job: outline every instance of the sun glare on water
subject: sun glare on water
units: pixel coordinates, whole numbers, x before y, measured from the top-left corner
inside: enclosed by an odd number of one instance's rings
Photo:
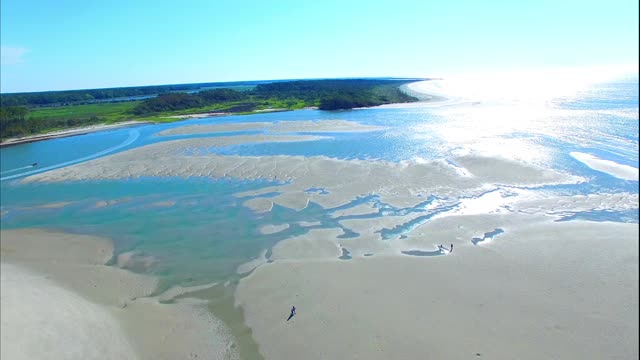
[[[599,130],[597,118],[602,115],[592,110],[574,110],[557,107],[557,100],[566,101],[577,97],[595,84],[610,81],[633,72],[628,67],[601,67],[543,70],[496,72],[477,74],[460,74],[414,84],[414,89],[421,92],[447,98],[442,106],[437,106],[431,111],[447,121],[431,122],[415,126],[412,130],[414,138],[437,136],[447,145],[449,155],[481,154],[488,156],[497,156],[535,163],[548,163],[554,155],[549,148],[541,144],[541,137],[551,137],[575,143],[584,141]]]
[[[582,67],[535,70],[517,70],[494,72],[470,73],[460,73],[443,76],[444,80],[432,85],[439,95],[478,101],[516,101],[531,104],[543,102],[559,97],[571,96],[595,83],[608,81],[627,74],[637,72],[637,66],[624,65],[619,66]]]

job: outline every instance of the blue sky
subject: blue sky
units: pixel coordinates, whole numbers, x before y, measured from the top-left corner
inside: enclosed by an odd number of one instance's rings
[[[1,0],[1,92],[12,92],[222,81],[301,78],[379,76],[421,77],[440,76],[451,73],[603,65],[638,64],[638,0],[580,1],[427,1],[423,0],[369,1],[326,0],[314,1],[185,0],[180,2],[157,0],[118,0],[102,1],[72,0]]]

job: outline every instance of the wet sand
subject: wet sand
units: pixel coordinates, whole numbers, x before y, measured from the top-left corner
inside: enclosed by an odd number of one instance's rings
[[[290,121],[268,122],[238,123],[220,124],[190,125],[174,128],[162,131],[157,134],[159,136],[194,134],[257,130],[267,130],[274,133],[295,132],[331,132],[335,133],[344,132],[357,132],[376,131],[383,130],[384,127],[360,124],[360,123],[342,120],[323,120],[319,121]]]
[[[502,184],[514,186],[535,186],[578,183],[582,178],[547,169],[495,157],[463,156],[453,159],[457,164],[461,164],[471,176],[459,177],[459,168],[444,161],[434,161],[423,163],[394,163],[382,161],[354,160],[341,160],[324,157],[278,156],[251,157],[247,156],[224,156],[208,153],[205,147],[268,141],[313,141],[319,138],[314,136],[268,135],[246,135],[238,136],[176,140],[149,145],[109,156],[27,177],[23,182],[56,182],[72,180],[115,179],[135,178],[140,176],[231,178],[245,180],[255,180],[259,179],[287,183],[268,189],[281,193],[268,199],[258,199],[264,191],[244,193],[238,196],[259,196],[244,203],[261,211],[268,211],[273,203],[294,209],[304,209],[311,200],[326,208],[340,206],[359,196],[377,194],[385,203],[398,207],[411,207],[425,200],[422,195],[432,195],[441,197],[470,195],[485,191],[487,184]],[[307,192],[312,188],[324,188],[326,192]]]
[[[303,255],[288,253],[293,257],[262,265],[240,282],[236,294],[237,304],[244,308],[246,320],[266,359],[391,359],[414,359],[423,358],[446,359],[481,358],[502,359],[600,359],[609,358],[632,359],[638,357],[638,224],[578,222],[554,223],[541,217],[532,222],[520,222],[488,246],[475,246],[467,239],[457,240],[454,252],[447,256],[429,257],[390,255],[356,258],[346,261],[328,259],[320,253],[314,258],[299,261]],[[447,243],[455,240],[457,235],[436,221],[431,225],[441,231],[432,241]],[[471,228],[487,219],[470,217],[455,220],[456,225]],[[289,308],[296,305],[297,315],[287,322]],[[326,241],[326,234],[315,233],[318,244]],[[300,241],[315,241],[307,238]]]
[[[11,138],[0,142],[0,147],[46,140],[50,139],[66,137],[79,135],[118,128],[145,124],[149,124],[149,122],[137,121],[129,121],[107,125],[106,124],[100,125],[96,125],[78,128],[57,131],[41,134],[33,135],[17,138]]]
[[[627,165],[621,164],[608,160],[601,159],[593,155],[579,152],[572,152],[570,155],[591,168],[595,170],[603,172],[615,177],[626,180],[639,181],[639,174],[638,169]]]
[[[285,230],[289,228],[290,226],[291,225],[284,223],[286,224],[272,225],[266,225],[260,228],[259,230],[261,234],[274,234]]]
[[[208,312],[206,302],[190,298],[173,299],[190,291],[173,289],[157,297],[152,296],[158,284],[155,278],[104,265],[112,256],[113,250],[110,241],[92,236],[76,235],[34,229],[30,230],[5,230],[1,231],[2,279],[2,358],[13,359],[52,358],[79,359],[232,359],[237,356],[232,348],[233,339],[225,325]],[[159,302],[174,299],[172,305]]]

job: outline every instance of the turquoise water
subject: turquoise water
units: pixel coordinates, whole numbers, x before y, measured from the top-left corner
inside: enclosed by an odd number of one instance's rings
[[[332,138],[313,142],[249,144],[210,149],[218,154],[326,156],[343,159],[375,159],[395,162],[449,159],[461,151],[473,150],[474,143],[452,142],[448,136],[450,128],[464,119],[490,121],[486,118],[474,118],[476,113],[492,114],[490,105],[484,105],[477,110],[468,106],[440,108],[420,107],[363,109],[332,112],[310,110],[193,120],[170,124],[138,126],[8,147],[0,150],[2,228],[40,227],[110,237],[114,242],[117,255],[131,250],[156,259],[149,267],[139,267],[132,270],[159,275],[167,284],[180,283],[186,285],[233,278],[237,266],[255,257],[281,240],[304,233],[314,228],[343,228],[345,241],[358,234],[341,226],[338,220],[403,215],[420,210],[424,215],[397,227],[380,231],[385,239],[409,233],[417,226],[454,208],[462,199],[437,199],[444,203],[434,208],[427,207],[434,198],[427,196],[422,204],[411,208],[398,208],[384,203],[375,195],[353,198],[350,203],[334,209],[325,209],[312,203],[305,210],[297,211],[275,205],[271,213],[257,214],[240,205],[249,198],[239,198],[233,194],[275,185],[266,181],[156,178],[71,182],[56,184],[20,184],[20,177],[49,168],[55,168],[157,142],[192,136],[157,137],[159,131],[190,124],[338,119],[383,126],[386,130],[362,133],[320,133]],[[543,114],[537,128],[515,128],[482,138],[478,135],[478,144],[496,139],[514,141],[544,149],[549,155],[532,162],[586,178],[586,182],[575,185],[547,186],[530,190],[543,193],[567,195],[609,193],[638,193],[638,182],[620,179],[588,167],[571,156],[571,152],[585,152],[620,164],[638,168],[638,86],[637,82],[601,84],[570,98],[556,99],[549,105],[555,112]],[[562,220],[616,221],[638,223],[638,208],[621,211],[592,210],[566,214]],[[332,217],[332,212],[362,204],[371,203],[377,210],[375,214]],[[289,223],[289,228],[276,234],[264,235],[259,232],[261,225]],[[42,208],[37,206],[61,202],[72,202],[64,207]],[[310,227],[298,225],[302,221],[321,223]],[[220,133],[216,136],[255,132]],[[351,258],[347,249],[342,258]],[[412,255],[425,256],[418,250]],[[512,149],[497,149],[506,153]],[[308,189],[321,192],[325,189]]]

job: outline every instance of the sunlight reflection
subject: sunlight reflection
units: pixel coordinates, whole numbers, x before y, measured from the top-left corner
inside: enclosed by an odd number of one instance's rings
[[[633,66],[628,65],[572,68],[533,70],[516,70],[496,72],[470,73],[460,73],[447,76],[441,81],[435,81],[430,84],[426,83],[427,86],[433,86],[437,93],[443,96],[463,97],[470,100],[481,101],[497,100],[506,101],[515,101],[525,103],[538,103],[562,96],[570,96],[592,84],[614,79],[629,73],[637,72],[637,64]]]
[[[612,116],[605,111],[559,108],[555,99],[566,101],[599,83],[629,73],[629,67],[583,68],[455,75],[442,80],[435,80],[412,84],[413,90],[439,96],[447,97],[450,101],[432,109],[432,113],[443,121],[432,121],[412,127],[413,138],[428,141],[435,136],[446,145],[443,156],[456,155],[481,154],[487,156],[499,156],[534,163],[548,163],[553,157],[552,148],[543,143],[551,138],[565,142],[587,146],[595,138],[604,139],[624,153],[629,144],[617,134],[609,134],[607,129],[600,128],[604,116]],[[637,109],[620,109],[627,119],[637,120]]]

